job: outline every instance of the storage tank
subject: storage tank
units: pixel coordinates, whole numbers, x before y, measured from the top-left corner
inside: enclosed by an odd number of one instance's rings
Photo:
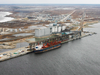
[[[44,35],[44,29],[35,29],[35,35],[36,37],[40,37]]]
[[[13,29],[10,29],[10,32],[13,32]]]
[[[62,26],[62,30],[65,30],[66,28],[66,26]]]
[[[61,26],[58,27],[58,32],[61,32]]]
[[[43,29],[39,29],[39,36],[44,36],[44,27]]]
[[[22,31],[21,27],[20,29],[19,27],[19,31]]]
[[[52,32],[55,32],[55,27],[53,25],[52,29]]]
[[[15,32],[17,32],[17,29],[14,29]]]
[[[50,27],[46,27],[48,28],[35,29],[35,36],[38,37],[45,36],[46,35],[50,35],[51,34],[50,31]]]
[[[57,26],[53,26],[55,27],[55,32],[57,32]]]
[[[57,26],[53,26],[52,28],[52,32],[57,32]]]
[[[52,23],[48,25],[51,29],[53,26],[53,24]]]
[[[35,29],[35,36],[39,36],[39,29]]]
[[[50,35],[50,27],[46,28],[44,30],[44,35]]]

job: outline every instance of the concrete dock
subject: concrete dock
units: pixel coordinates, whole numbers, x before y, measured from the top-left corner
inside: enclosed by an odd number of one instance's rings
[[[81,36],[81,37],[70,39],[66,41],[62,42],[62,44],[65,43],[75,40],[88,36],[90,36],[97,33],[93,32],[91,32],[83,33],[82,31]]]
[[[8,60],[9,59],[14,58],[19,56],[24,55],[30,52],[31,51],[27,51],[28,48],[24,47],[20,48],[13,50],[5,52],[0,53],[0,61]]]
[[[23,48],[20,48],[13,50],[0,53],[0,61],[8,60],[9,59],[14,58],[19,56],[24,55],[32,51],[28,51],[29,48],[25,47],[21,47]],[[82,36],[78,38],[70,39],[66,41],[62,42],[63,43],[64,43],[74,40],[88,36],[90,36],[96,33],[92,32],[89,32],[87,33],[82,33]]]

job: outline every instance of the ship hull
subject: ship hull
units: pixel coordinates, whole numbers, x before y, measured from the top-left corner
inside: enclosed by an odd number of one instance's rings
[[[34,53],[40,53],[48,51],[61,47],[61,44],[56,44],[58,45],[54,45],[43,49],[38,50],[34,50]]]

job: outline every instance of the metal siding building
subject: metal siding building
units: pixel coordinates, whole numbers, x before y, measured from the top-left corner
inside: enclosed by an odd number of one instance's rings
[[[35,36],[38,37],[44,36],[44,29],[35,29]]]
[[[35,36],[38,37],[45,36],[46,35],[50,35],[51,34],[50,29],[50,27],[46,27],[48,28],[35,29]]]
[[[35,36],[37,37],[46,36],[44,35],[49,35],[56,32],[61,32],[61,30],[65,30],[66,28],[66,26],[62,25],[64,26],[62,26],[58,24],[59,25],[55,24],[49,24],[51,25],[47,25],[47,27],[40,27],[37,29],[35,29]]]
[[[39,29],[35,29],[35,36],[38,37],[39,37]]]
[[[44,35],[50,35],[51,34],[50,31],[50,27],[46,28],[44,30]]]

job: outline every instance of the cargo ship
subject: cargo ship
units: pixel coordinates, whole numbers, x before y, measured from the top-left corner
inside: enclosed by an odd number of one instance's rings
[[[36,47],[32,50],[35,50],[32,52],[37,53],[39,53],[44,52],[55,49],[61,47],[61,41],[54,41],[56,42],[51,42],[46,44],[34,46]]]
[[[34,38],[27,40],[31,43],[29,43],[29,49],[31,53],[33,51],[35,53],[39,53],[48,51],[54,49],[61,47],[61,44],[68,42],[70,40],[80,38],[81,34],[81,31],[71,31],[67,29],[66,30],[66,26],[58,24],[51,24],[46,27],[42,27],[44,26],[40,27],[42,26],[39,27],[36,29],[35,30]]]
[[[30,41],[34,41],[33,42],[29,44],[29,50],[34,52],[35,53],[40,53],[44,52],[55,49],[61,47],[62,44],[67,42],[72,39],[79,38],[80,38],[81,34],[80,33],[82,32],[61,32],[60,35],[51,35],[41,38],[43,37],[39,38],[36,38],[38,37],[31,39],[30,40]]]

